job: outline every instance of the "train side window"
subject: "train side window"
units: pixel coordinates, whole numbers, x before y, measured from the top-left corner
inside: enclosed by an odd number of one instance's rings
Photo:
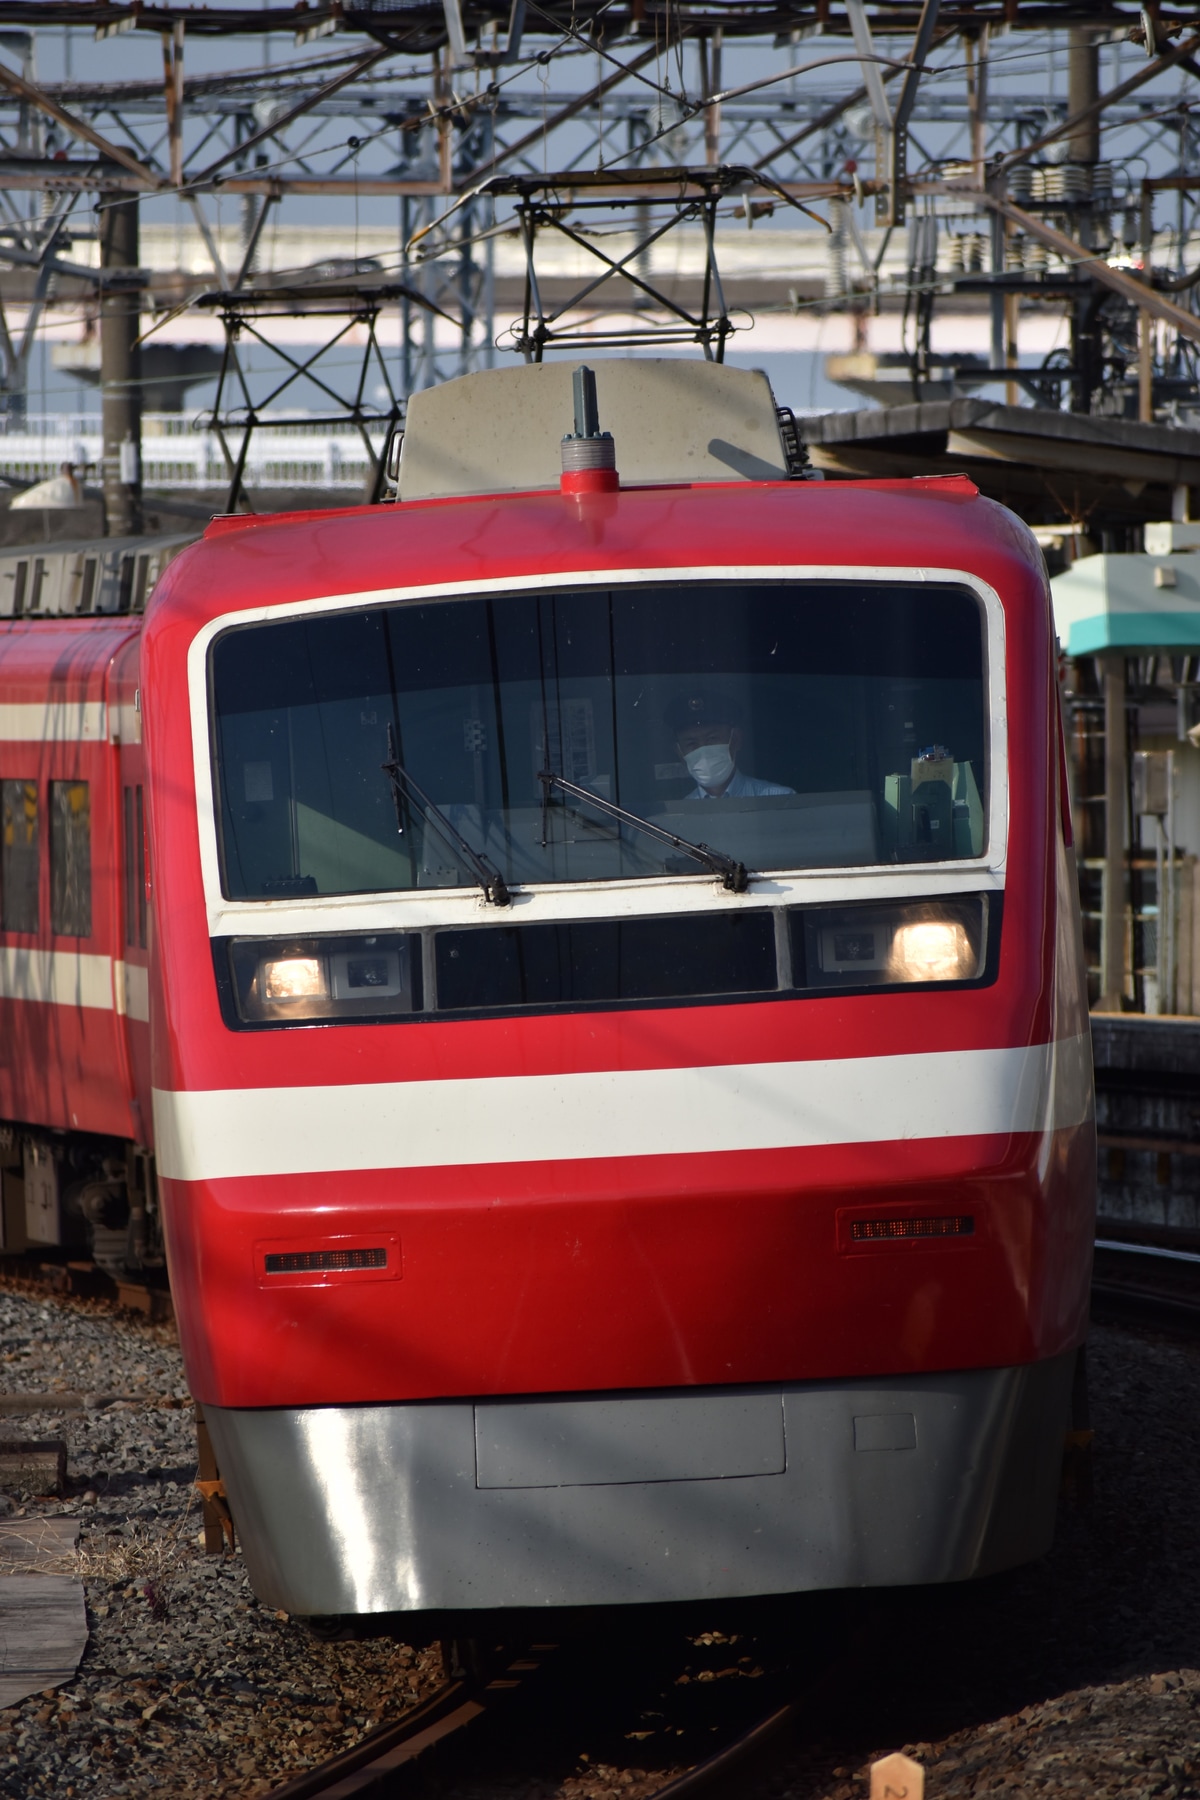
[[[25,600],[29,566],[28,561],[20,561],[17,565],[14,582],[13,616],[21,616],[25,610]]]
[[[36,782],[9,778],[0,784],[0,928],[7,932],[37,932],[38,926],[39,821]]]
[[[51,933],[61,936],[91,937],[91,864],[89,783],[77,780],[50,782],[51,918]]]
[[[47,572],[45,559],[41,558],[35,558],[33,566],[33,572],[28,611],[33,612],[40,611],[42,600],[42,594]]]
[[[123,793],[124,811],[125,940],[127,947],[145,948],[147,919],[143,788],[139,784],[136,788],[126,786]]]
[[[85,559],[78,610],[82,613],[92,612],[95,597],[97,570],[97,560],[93,558]]]

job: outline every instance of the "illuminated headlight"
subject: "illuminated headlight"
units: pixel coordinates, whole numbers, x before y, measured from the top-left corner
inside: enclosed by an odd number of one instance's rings
[[[259,970],[259,990],[264,1001],[271,1003],[285,1002],[324,997],[328,989],[323,960],[315,957],[294,957],[277,960],[263,960]]]
[[[377,1018],[409,1013],[420,1007],[420,953],[402,933],[307,937],[287,940],[231,939],[213,944],[223,1008],[233,1021],[251,1024],[308,1024],[341,1018]]]
[[[891,979],[899,981],[939,981],[971,979],[977,973],[978,957],[963,924],[955,919],[930,919],[898,926],[893,934],[888,969]]]
[[[999,897],[974,895],[927,901],[903,901],[803,910],[792,916],[793,981],[796,988],[847,987],[887,987],[980,980],[994,959],[999,923]]]

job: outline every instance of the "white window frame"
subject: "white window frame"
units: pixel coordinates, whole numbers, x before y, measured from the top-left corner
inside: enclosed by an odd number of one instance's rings
[[[1008,841],[1008,761],[1004,608],[996,590],[974,573],[954,569],[868,565],[738,565],[569,570],[510,578],[368,590],[224,612],[203,625],[188,647],[187,665],[201,871],[210,936],[259,936],[411,930],[489,922],[500,924],[709,912],[755,905],[788,906],[1004,890]],[[867,583],[963,587],[977,595],[984,613],[988,741],[988,832],[983,856],[943,862],[752,874],[747,894],[731,894],[709,873],[531,884],[514,888],[511,907],[489,905],[478,888],[390,891],[356,895],[229,900],[221,892],[208,685],[209,648],[215,638],[232,627],[431,600],[587,587],[685,583],[689,581],[745,583]]]

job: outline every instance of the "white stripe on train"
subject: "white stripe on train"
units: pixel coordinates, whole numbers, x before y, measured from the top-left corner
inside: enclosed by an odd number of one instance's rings
[[[0,704],[0,742],[14,742],[34,744],[53,742],[103,742],[107,737],[108,709],[103,701],[64,700]]]
[[[196,1181],[340,1171],[711,1153],[1044,1131],[1083,1124],[1091,1115],[1090,1040],[1074,1038],[1037,1046],[831,1060],[306,1087],[154,1092],[154,1119],[159,1170],[167,1178]]]
[[[0,945],[0,999],[117,1012],[144,1023],[149,1019],[148,969],[102,955]]]

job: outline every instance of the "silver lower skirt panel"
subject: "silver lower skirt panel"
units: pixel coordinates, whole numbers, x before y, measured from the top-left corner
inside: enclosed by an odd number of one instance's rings
[[[1074,1361],[1074,1354],[1018,1368],[727,1390],[675,1390],[662,1394],[559,1397],[543,1401],[444,1402],[257,1410],[204,1408],[255,1593],[265,1603],[300,1615],[673,1601],[841,1587],[942,1582],[988,1573],[1039,1556],[1051,1542]]]

